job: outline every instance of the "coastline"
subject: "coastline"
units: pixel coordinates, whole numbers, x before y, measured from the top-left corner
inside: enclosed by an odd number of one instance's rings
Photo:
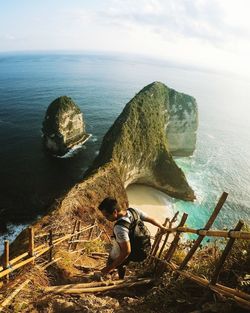
[[[30,225],[30,223],[26,223],[15,225],[17,224],[7,223],[7,232],[0,234],[0,244],[1,242],[0,249],[0,255],[3,253],[4,249],[4,241],[7,240],[8,240],[10,244],[11,244],[22,231]]]

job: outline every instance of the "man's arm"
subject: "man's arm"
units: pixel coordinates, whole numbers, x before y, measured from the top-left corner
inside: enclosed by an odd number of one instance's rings
[[[115,259],[113,261],[110,265],[108,265],[101,270],[102,274],[105,275],[109,273],[111,271],[116,268],[122,263],[124,262],[131,252],[131,248],[130,241],[119,242],[120,249],[120,253],[119,256]]]
[[[157,219],[147,216],[142,219],[146,222],[148,222],[158,227],[163,231],[166,231],[167,228],[160,223]]]

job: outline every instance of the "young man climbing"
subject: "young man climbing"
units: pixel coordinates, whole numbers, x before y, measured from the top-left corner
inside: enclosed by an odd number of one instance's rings
[[[159,221],[149,216],[141,210],[132,208],[124,209],[120,208],[116,200],[112,198],[106,198],[99,204],[99,209],[107,220],[114,222],[113,235],[114,239],[107,264],[102,270],[102,275],[105,275],[117,268],[120,280],[124,278],[126,269],[125,265],[126,265],[131,261],[139,262],[144,260],[148,255],[151,247],[150,240],[150,234],[143,222],[148,222],[158,227],[163,231],[167,229]]]

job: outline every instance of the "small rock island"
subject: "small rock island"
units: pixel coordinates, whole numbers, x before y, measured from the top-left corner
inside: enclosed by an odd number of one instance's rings
[[[75,104],[71,98],[66,96],[61,96],[53,101],[49,106],[47,110],[43,124],[42,130],[44,135],[44,142],[46,149],[50,152],[55,155],[61,156],[68,152],[72,148],[77,145],[86,143],[85,142],[89,139],[90,135],[86,133],[85,126],[82,114],[79,107]]]

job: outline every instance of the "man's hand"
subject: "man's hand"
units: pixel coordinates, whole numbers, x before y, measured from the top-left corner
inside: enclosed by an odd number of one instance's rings
[[[120,247],[120,254],[117,258],[113,260],[111,264],[105,266],[101,271],[102,275],[105,276],[109,273],[114,270],[123,262],[124,262],[131,252],[131,246],[129,241],[126,241],[119,243]]]
[[[160,223],[157,219],[151,217],[147,217],[143,220],[146,222],[148,222],[152,224],[153,225],[158,226],[156,227],[160,228],[161,231],[165,233],[166,231],[167,233],[167,228]]]
[[[160,230],[161,228],[161,232],[166,233],[168,229],[168,228],[162,225],[161,224]]]

